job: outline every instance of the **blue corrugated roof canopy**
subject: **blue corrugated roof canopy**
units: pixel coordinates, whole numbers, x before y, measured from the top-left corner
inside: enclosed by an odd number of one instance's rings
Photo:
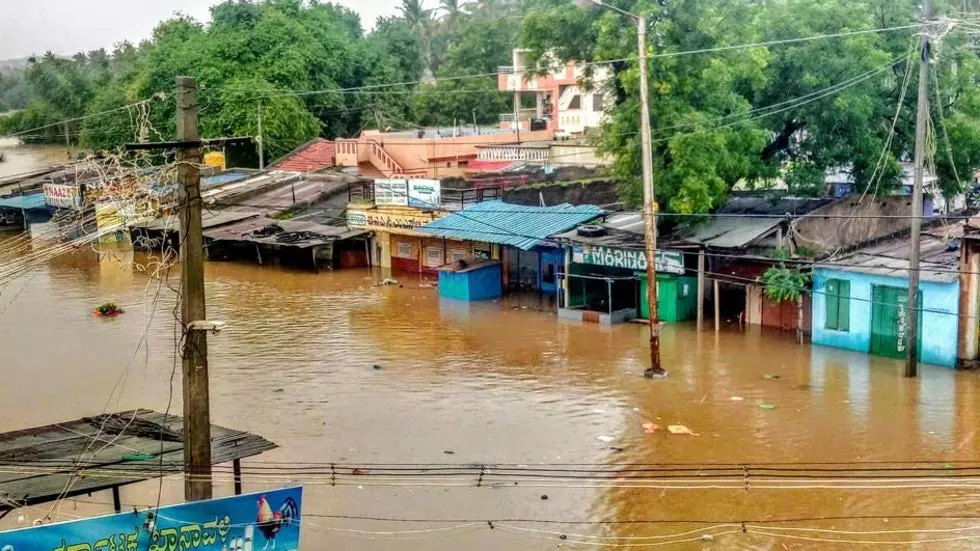
[[[589,221],[604,212],[594,205],[572,205],[568,204],[546,207],[511,204],[498,200],[483,202],[421,226],[417,231],[431,235],[448,239],[486,242],[512,246],[524,250],[529,250],[544,241],[551,235],[563,232]]]
[[[7,208],[24,210],[39,209],[47,208],[43,193],[6,197],[0,198],[0,208]]]

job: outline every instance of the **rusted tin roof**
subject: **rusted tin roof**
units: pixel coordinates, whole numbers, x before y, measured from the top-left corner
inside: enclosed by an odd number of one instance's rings
[[[6,474],[0,475],[0,511],[116,487],[183,472],[183,423],[182,416],[142,409],[103,416],[75,420],[0,434],[0,465],[6,466]],[[212,464],[219,464],[255,456],[278,446],[257,435],[212,424]]]

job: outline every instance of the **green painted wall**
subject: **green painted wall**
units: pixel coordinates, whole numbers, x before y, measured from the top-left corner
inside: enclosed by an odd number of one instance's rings
[[[668,323],[675,323],[695,319],[697,314],[697,278],[679,276],[668,274],[657,274],[658,288],[658,313],[660,321]],[[647,297],[647,285],[646,272],[636,272],[641,284],[640,295],[640,318],[649,320],[649,305]]]

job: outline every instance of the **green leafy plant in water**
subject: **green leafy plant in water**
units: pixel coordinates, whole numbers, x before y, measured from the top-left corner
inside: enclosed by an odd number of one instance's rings
[[[766,296],[777,302],[791,301],[796,302],[801,300],[810,276],[797,269],[787,267],[785,261],[790,257],[785,251],[779,250],[773,256],[779,260],[779,265],[769,268],[763,275],[762,280]]]
[[[97,307],[96,311],[100,314],[104,316],[112,315],[117,313],[121,313],[122,311],[115,303],[110,301],[102,304]]]

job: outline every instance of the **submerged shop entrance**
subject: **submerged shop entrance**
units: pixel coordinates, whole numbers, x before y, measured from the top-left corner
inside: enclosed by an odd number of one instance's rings
[[[558,291],[558,275],[563,259],[563,253],[561,249],[549,247],[535,247],[530,250],[522,250],[518,248],[507,246],[506,250],[506,269],[507,281],[506,290],[513,292],[538,292],[550,294]]]
[[[870,353],[878,355],[896,358],[904,358],[906,354],[906,333],[908,294],[908,288],[874,285],[872,289],[872,325],[870,345]],[[918,313],[918,349],[920,360],[922,351],[921,341],[922,333],[922,311],[921,306]],[[920,291],[918,303],[922,305],[922,295]]]
[[[617,268],[572,264],[570,273],[560,274],[560,288],[566,291],[559,293],[559,316],[563,318],[603,324],[621,323],[638,317],[639,311],[641,283],[632,270]]]

